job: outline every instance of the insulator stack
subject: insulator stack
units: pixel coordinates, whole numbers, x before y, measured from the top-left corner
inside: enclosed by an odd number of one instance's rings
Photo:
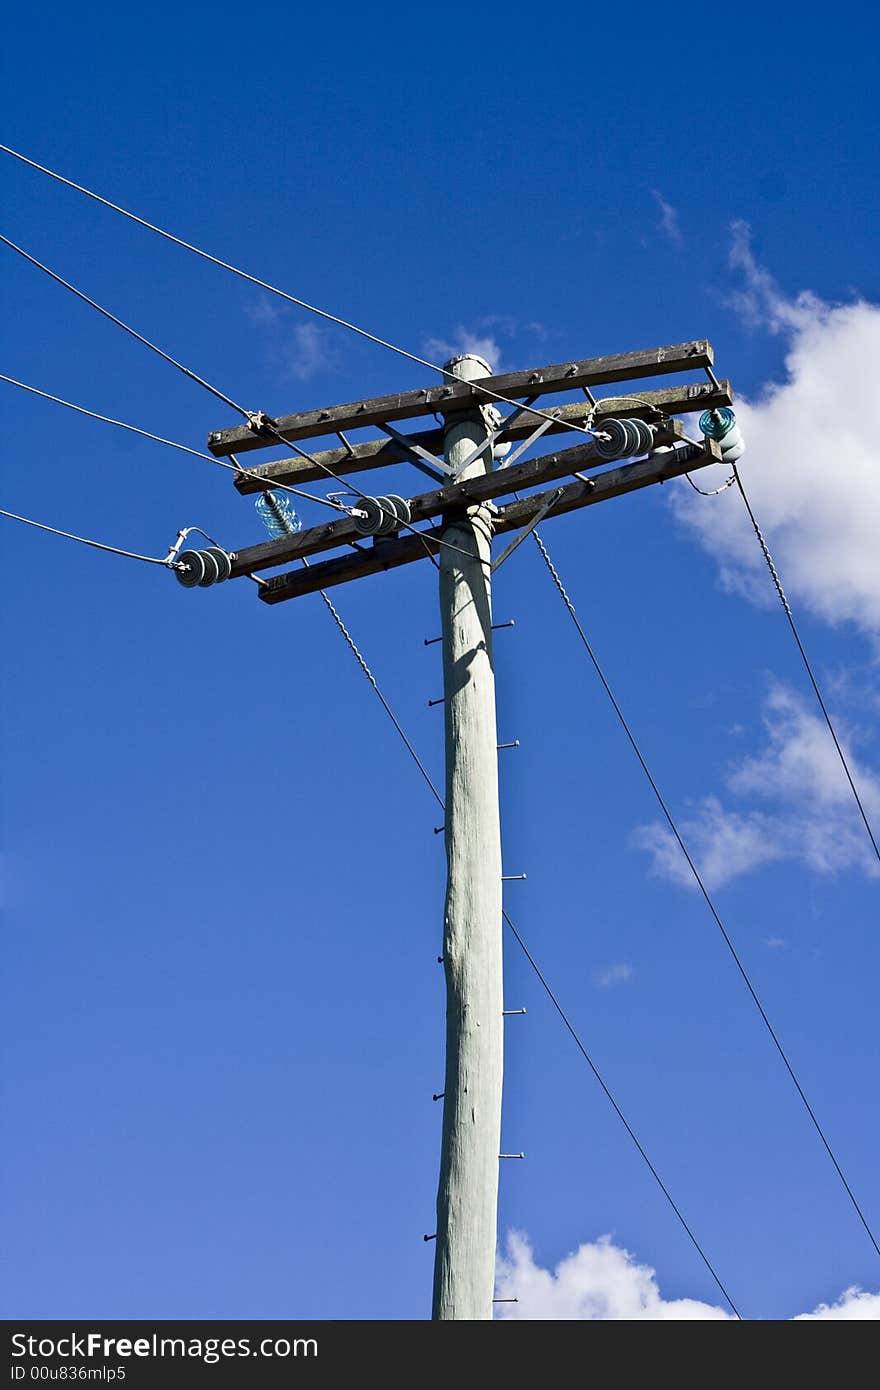
[[[179,583],[185,588],[200,587],[207,587],[223,582],[230,577],[232,568],[231,556],[219,547],[214,546],[204,550],[183,550],[178,556],[174,572]]]
[[[595,442],[597,451],[603,459],[609,460],[640,456],[649,452],[654,446],[654,434],[650,424],[640,419],[620,419],[611,417],[598,421],[596,428],[600,432]]]
[[[717,441],[720,445],[722,461],[729,463],[735,463],[745,452],[745,444],[733,410],[728,407],[722,407],[717,409],[704,411],[700,416],[699,427],[704,437]]]
[[[364,535],[384,536],[399,529],[401,525],[408,524],[411,519],[411,511],[408,501],[396,495],[375,497],[365,497],[358,500],[354,516],[355,524],[359,532]]]

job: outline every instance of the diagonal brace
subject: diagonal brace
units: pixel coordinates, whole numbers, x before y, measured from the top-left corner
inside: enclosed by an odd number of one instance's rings
[[[405,453],[415,466],[436,480],[442,481],[455,476],[452,468],[437,456],[387,423],[377,426],[381,431],[389,436]]]
[[[539,524],[565,492],[562,487],[548,493],[545,501],[529,522],[514,538],[490,566],[493,574]],[[592,480],[587,480],[592,486]]]

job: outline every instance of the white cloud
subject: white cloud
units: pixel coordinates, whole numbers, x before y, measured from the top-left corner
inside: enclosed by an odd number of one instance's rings
[[[785,857],[784,847],[779,841],[771,818],[758,812],[739,813],[727,810],[716,796],[707,796],[697,807],[695,814],[677,820],[685,843],[706,885],[711,889],[765,864]],[[657,821],[637,828],[633,837],[634,845],[652,855],[654,873],[686,888],[696,888],[696,882],[677,842],[665,822]]]
[[[496,1268],[496,1291],[499,1298],[517,1298],[519,1302],[496,1304],[496,1317],[501,1320],[730,1320],[733,1316],[718,1306],[690,1298],[667,1300],[661,1295],[654,1268],[639,1263],[631,1253],[613,1244],[610,1236],[604,1236],[595,1242],[582,1244],[550,1271],[537,1265],[527,1237],[514,1231],[508,1237],[506,1254],[499,1256]],[[852,1287],[834,1305],[821,1304],[812,1312],[798,1315],[794,1320],[837,1318],[880,1320],[880,1296]]]
[[[854,1286],[844,1292],[835,1304],[821,1304],[812,1312],[797,1315],[794,1320],[880,1320],[880,1294],[872,1294]]]
[[[252,322],[263,325],[275,325],[286,311],[285,307],[269,300],[267,296],[262,295],[259,299],[245,306],[245,312]]]
[[[630,1253],[614,1245],[609,1236],[581,1245],[551,1271],[538,1267],[526,1236],[516,1232],[509,1234],[506,1255],[498,1259],[495,1272],[498,1298],[518,1298],[518,1303],[497,1304],[499,1319],[510,1320],[721,1320],[729,1316],[720,1308],[691,1299],[666,1301],[661,1296],[653,1268],[638,1264]]]
[[[735,796],[751,799],[743,809],[729,808],[714,794],[703,799],[692,813],[679,820],[682,837],[710,890],[775,860],[799,861],[818,873],[831,874],[855,867],[874,877],[879,871],[844,772],[824,721],[787,687],[773,686],[762,709],[766,738],[762,751],[730,767],[726,787]],[[633,842],[652,856],[654,872],[688,888],[697,885],[666,822],[657,821],[637,828]],[[856,757],[844,726],[837,720],[838,733],[869,821],[880,824],[880,776]]]
[[[735,226],[731,261],[745,287],[733,295],[734,305],[751,321],[788,338],[784,380],[768,387],[754,400],[740,400],[735,407],[748,448],[739,469],[792,602],[832,624],[852,622],[875,641],[880,640],[880,468],[878,461],[876,361],[880,358],[880,306],[862,301],[830,306],[807,291],[789,300],[753,256],[747,227],[740,222]],[[729,489],[708,502],[684,486],[673,491],[672,503],[678,517],[717,561],[724,586],[764,606],[779,602],[737,490]]]
[[[425,355],[439,366],[444,365],[447,360],[459,355],[469,353],[483,357],[488,363],[493,373],[497,373],[500,367],[501,349],[496,337],[487,331],[470,330],[460,324],[449,339],[430,337],[425,340]]]
[[[652,195],[658,206],[661,214],[658,227],[674,244],[680,245],[682,241],[682,235],[679,224],[677,209],[666,200],[660,191],[652,189]]]
[[[757,262],[752,247],[751,227],[744,220],[736,220],[731,225],[731,245],[728,259],[730,267],[741,275],[744,287],[732,293],[731,301],[751,327],[765,327],[774,333],[803,329],[828,312],[828,306],[810,291],[801,291],[793,300],[787,299],[768,270]]]
[[[327,331],[317,324],[309,322],[293,326],[292,341],[284,345],[284,374],[297,380],[306,381],[323,372],[332,371],[335,367],[335,356],[329,345]]]
[[[759,755],[745,759],[731,775],[730,785],[736,792],[795,799],[809,799],[813,805],[825,808],[848,806],[852,793],[825,722],[807,706],[802,699],[784,685],[774,683],[764,703],[764,723],[768,738],[766,747]],[[880,814],[880,780],[868,769],[859,765],[845,726],[838,716],[835,720],[837,733],[869,816]]]
[[[450,335],[430,335],[423,340],[423,347],[426,357],[441,365],[454,356],[470,353],[483,357],[489,364],[493,373],[499,373],[502,365],[502,341],[525,337],[542,342],[550,335],[546,325],[538,321],[521,321],[508,314],[495,313],[482,315],[469,326],[460,323]]]
[[[245,307],[245,311],[251,321],[267,331],[272,341],[271,358],[284,379],[307,381],[322,373],[336,371],[338,356],[332,328],[310,319],[290,325],[291,308],[271,301],[268,297],[264,296]]]
[[[632,978],[633,972],[632,967],[629,963],[622,962],[605,968],[597,972],[595,976],[596,983],[604,988],[621,983],[626,983]]]

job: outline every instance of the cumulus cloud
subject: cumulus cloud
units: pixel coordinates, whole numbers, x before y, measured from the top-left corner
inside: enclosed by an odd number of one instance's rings
[[[692,1299],[664,1300],[660,1293],[654,1269],[638,1263],[629,1252],[614,1245],[608,1235],[593,1243],[582,1244],[551,1271],[537,1266],[527,1237],[514,1231],[508,1238],[506,1253],[496,1265],[497,1297],[518,1299],[517,1303],[497,1304],[499,1319],[515,1320],[724,1320],[729,1316],[720,1308]]]
[[[794,1320],[880,1320],[880,1294],[872,1294],[854,1286],[844,1292],[835,1304],[821,1304],[812,1312],[797,1315]]]
[[[564,1257],[552,1271],[538,1266],[526,1235],[512,1231],[496,1267],[497,1296],[519,1302],[496,1304],[496,1317],[501,1320],[732,1320],[732,1315],[719,1306],[693,1299],[665,1299],[661,1294],[654,1269],[638,1262],[630,1252],[615,1245],[607,1234],[594,1243],[582,1243],[575,1252]],[[836,1318],[880,1320],[880,1296],[853,1287],[847,1290],[834,1305],[821,1304],[814,1311],[798,1315],[794,1320]]]
[[[831,624],[853,623],[876,643],[880,637],[880,481],[876,435],[876,362],[880,356],[880,306],[862,301],[830,306],[808,291],[787,299],[769,272],[756,262],[746,224],[734,225],[731,264],[742,285],[732,296],[734,305],[750,322],[787,337],[783,380],[767,387],[754,399],[739,399],[736,408],[748,449],[739,469],[792,601]],[[672,503],[680,521],[717,561],[724,586],[761,605],[778,602],[737,490],[731,488],[708,503],[684,486],[674,490]]]
[[[595,976],[596,983],[604,988],[617,984],[626,983],[632,978],[633,971],[630,964],[623,962],[610,966],[598,971]]]
[[[652,189],[652,195],[660,211],[660,217],[657,228],[671,241],[676,245],[680,245],[682,241],[682,236],[679,224],[677,209],[666,200],[660,191]]]
[[[821,874],[833,874],[853,867],[875,877],[879,871],[840,762],[823,720],[786,686],[774,685],[763,704],[765,743],[759,752],[732,765],[727,776],[727,792],[750,803],[743,807],[725,805],[718,795],[707,796],[679,822],[682,835],[708,887],[713,888],[776,860],[798,861]],[[637,828],[633,842],[652,856],[654,872],[685,887],[697,886],[678,845],[665,823],[657,821]],[[870,822],[880,821],[880,775],[857,757],[844,725],[838,720],[838,734]]]

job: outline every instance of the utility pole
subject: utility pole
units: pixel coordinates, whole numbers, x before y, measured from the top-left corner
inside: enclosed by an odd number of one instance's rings
[[[435,488],[412,497],[359,495],[338,519],[297,532],[276,509],[281,537],[232,552],[181,552],[177,576],[187,588],[201,587],[293,563],[295,567],[260,581],[258,598],[270,605],[437,555],[443,656],[446,759],[445,836],[448,869],[443,952],[447,986],[446,1068],[435,1255],[433,1317],[442,1320],[482,1320],[492,1318],[503,1067],[502,884],[491,606],[491,575],[538,522],[673,479],[720,460],[724,449],[711,438],[688,442],[676,414],[715,410],[733,403],[729,383],[715,378],[711,345],[699,341],[491,376],[484,360],[464,354],[445,365],[444,384],[271,419],[257,411],[248,424],[210,433],[207,446],[216,457],[233,457],[281,443],[336,436],[331,446],[251,467],[239,463],[234,485],[241,494],[265,493],[271,507],[272,490],[405,464],[431,476]],[[702,368],[709,378],[597,401],[594,386],[690,372]],[[517,462],[545,434],[564,434],[572,447]],[[443,426],[408,434],[400,423],[440,412]],[[543,396],[576,392],[582,398],[560,405],[536,404]],[[382,437],[352,443],[347,432],[377,427]],[[492,565],[492,538],[517,532]],[[495,449],[515,444],[503,467],[493,466]],[[485,407],[499,402],[511,408],[505,418]],[[307,558],[330,551],[338,553],[311,563]]]
[[[476,1320],[492,1318],[503,1066],[502,881],[491,603],[492,518],[487,506],[477,504],[446,526],[441,537],[451,547],[440,550],[440,605],[443,655],[446,764],[445,831],[447,870],[443,955],[447,988],[446,1061],[434,1279],[433,1318]],[[489,472],[494,464],[483,407],[471,405],[466,412],[450,411],[445,415],[444,449],[446,461],[460,481]],[[491,375],[484,360],[467,354],[446,364],[447,370],[466,382]],[[467,461],[482,444],[486,446],[468,466]]]

